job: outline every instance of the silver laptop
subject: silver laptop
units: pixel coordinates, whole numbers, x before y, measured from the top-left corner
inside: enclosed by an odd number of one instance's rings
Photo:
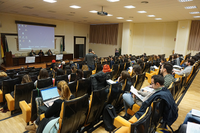
[[[43,102],[47,107],[52,106],[53,102],[58,99],[59,99],[60,95],[58,94],[57,87],[50,87],[52,88],[43,89],[41,90],[41,94],[43,101]]]

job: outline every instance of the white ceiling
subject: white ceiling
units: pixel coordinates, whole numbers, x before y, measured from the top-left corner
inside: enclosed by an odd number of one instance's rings
[[[144,0],[122,0],[118,2],[109,2],[106,0],[59,0],[55,3],[51,3],[43,2],[43,0],[0,0],[0,12],[19,14],[33,16],[55,19],[70,21],[74,22],[95,24],[98,23],[119,23],[126,22],[131,19],[133,23],[152,22],[159,22],[174,21],[190,19],[195,20],[199,20],[200,18],[193,18],[193,16],[200,16],[200,14],[189,14],[189,12],[195,12],[200,11],[200,0],[194,0],[191,2],[180,2],[177,0],[145,0],[149,2],[148,4],[140,3]],[[101,6],[103,6],[105,11],[114,16],[101,16],[89,12],[90,10],[94,10],[101,11]],[[162,18],[162,20],[156,20],[153,18],[147,17],[147,15],[154,15],[158,18]],[[197,6],[197,9],[185,9],[184,6]],[[79,9],[75,9],[68,7],[72,5],[77,5],[82,7]],[[127,9],[123,7],[128,5],[132,5],[136,7],[132,9]],[[141,14],[136,12],[143,10],[147,11],[147,13]],[[123,17],[124,19],[119,21],[116,17]],[[24,8],[24,6],[32,7],[32,9]]]

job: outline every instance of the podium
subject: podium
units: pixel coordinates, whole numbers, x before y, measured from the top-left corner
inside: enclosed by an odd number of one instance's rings
[[[5,55],[5,65],[6,67],[11,66],[13,66],[13,61],[12,52],[10,51],[11,52],[6,52]]]

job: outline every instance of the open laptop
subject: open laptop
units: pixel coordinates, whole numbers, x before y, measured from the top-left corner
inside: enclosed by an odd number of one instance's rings
[[[43,101],[44,104],[48,107],[52,105],[55,100],[59,99],[60,95],[58,93],[56,85],[55,87],[52,87],[44,89],[41,90],[41,94]]]

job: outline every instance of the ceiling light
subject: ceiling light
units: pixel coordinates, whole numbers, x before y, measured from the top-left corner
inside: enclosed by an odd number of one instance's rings
[[[57,2],[57,0],[42,0],[45,2],[53,3]]]
[[[189,2],[194,0],[179,0],[179,2]]]
[[[122,17],[117,17],[117,19],[125,19]]]
[[[117,2],[121,0],[119,0],[106,0],[109,2]]]
[[[200,18],[200,16],[192,16],[195,18]]]
[[[199,14],[200,12],[190,12],[190,14]]]
[[[107,16],[114,16],[112,14],[108,14]]]
[[[128,21],[133,21],[131,20],[125,20]]]
[[[146,15],[149,17],[155,17],[155,15]]]
[[[129,8],[127,9],[135,8],[135,6],[129,5],[128,6],[124,6],[124,8]]]
[[[99,11],[94,10],[92,10],[88,12],[92,13],[97,13]]]
[[[82,7],[75,5],[73,5],[69,7],[73,8],[77,9]]]
[[[155,20],[162,20],[162,18],[155,18]]]
[[[185,7],[185,9],[194,9],[198,7],[196,6],[189,6]]]
[[[145,11],[136,11],[139,13],[148,13]]]

